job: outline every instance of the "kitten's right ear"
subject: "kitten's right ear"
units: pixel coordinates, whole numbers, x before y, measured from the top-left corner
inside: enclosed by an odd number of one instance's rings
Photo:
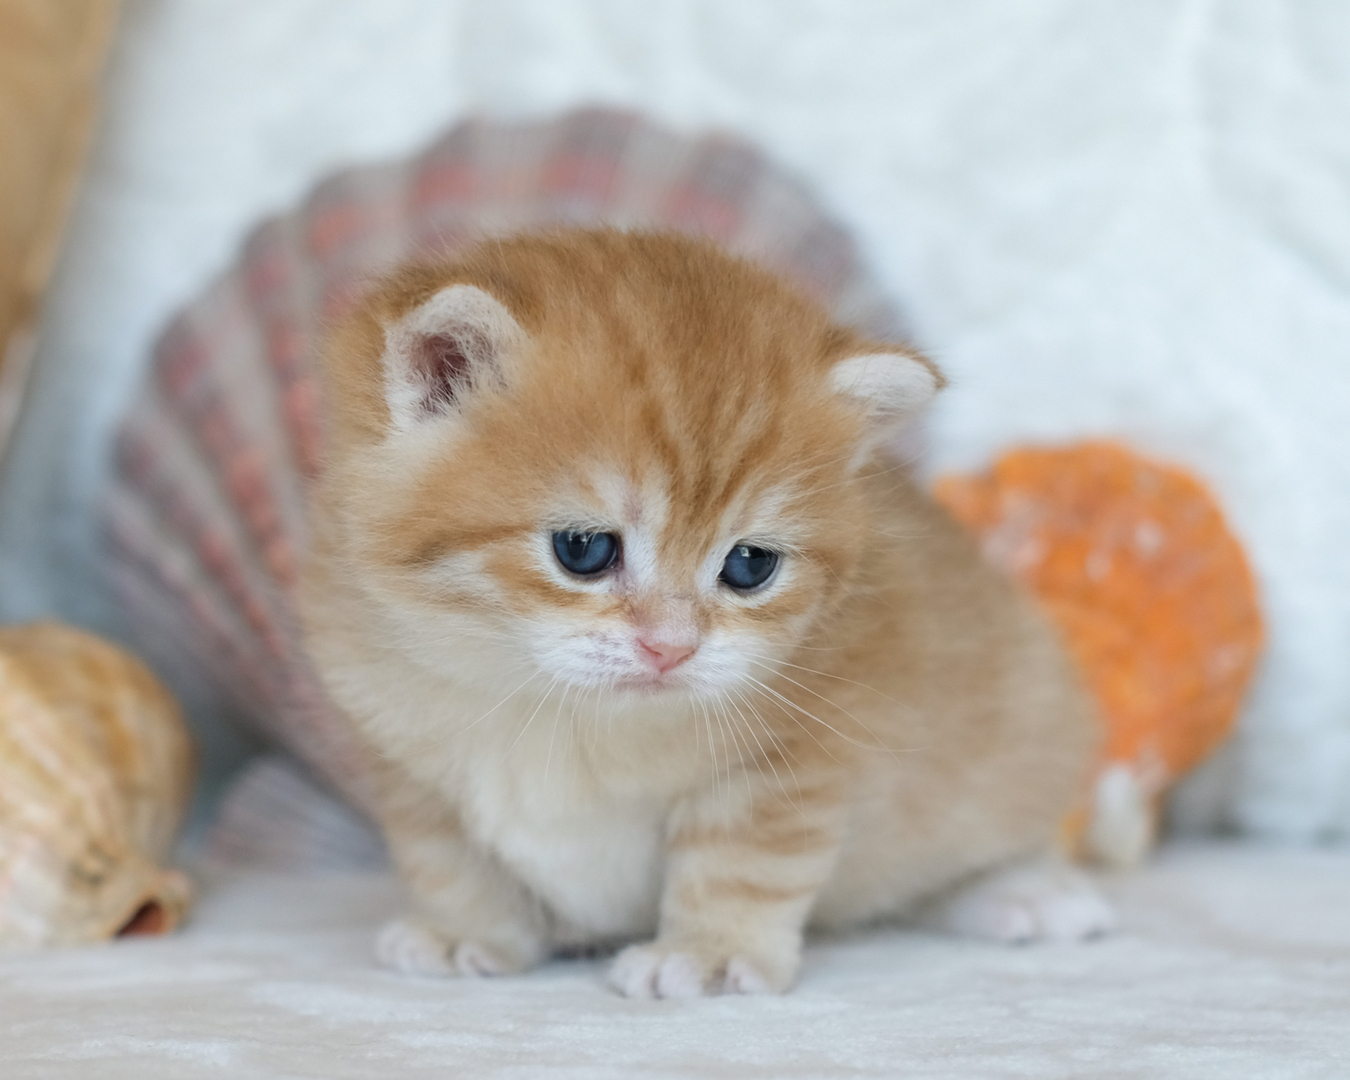
[[[423,422],[450,412],[474,388],[500,379],[502,357],[526,343],[526,334],[504,306],[483,290],[467,285],[450,285],[385,328],[385,348],[382,356],[385,396],[395,428],[404,432]]]
[[[946,380],[933,363],[917,351],[901,346],[889,346],[867,351],[836,363],[829,376],[833,390],[865,406],[875,429],[885,431],[899,427],[925,408],[940,389],[946,384]]]

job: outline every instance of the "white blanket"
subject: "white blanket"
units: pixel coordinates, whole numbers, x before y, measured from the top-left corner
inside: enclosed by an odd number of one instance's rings
[[[124,940],[107,947],[0,959],[0,1075],[7,1080],[207,1080],[531,1077],[613,1078],[903,1077],[912,1080],[970,1077],[1338,1080],[1350,1074],[1350,853],[1212,845],[1169,848],[1144,872],[1106,883],[1120,905],[1122,930],[1088,945],[1007,947],[884,929],[810,946],[799,986],[784,997],[728,997],[681,1002],[630,1002],[606,990],[599,961],[558,961],[522,977],[473,981],[417,979],[377,970],[371,959],[372,931],[399,903],[396,885],[382,873],[312,876],[234,872],[209,878],[193,923],[175,938]]]

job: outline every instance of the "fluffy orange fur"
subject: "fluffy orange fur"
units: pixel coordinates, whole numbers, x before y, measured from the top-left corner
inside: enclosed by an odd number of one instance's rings
[[[997,937],[1080,937],[1105,929],[1110,914],[1077,879],[1019,868],[1050,853],[1091,760],[1096,722],[1052,630],[887,453],[887,441],[943,383],[932,363],[908,348],[865,340],[771,274],[694,239],[603,231],[573,231],[488,242],[454,264],[410,267],[384,284],[334,333],[327,353],[329,462],[313,502],[313,547],[302,586],[309,644],[331,694],[373,749],[383,773],[382,825],[417,907],[380,935],[380,956],[401,969],[467,974],[518,971],[560,947],[639,941],[618,955],[610,978],[622,992],[640,996],[785,989],[797,971],[804,929],[925,913],[947,925]],[[619,548],[613,564],[594,574],[569,573],[553,550],[554,533],[613,536]],[[724,560],[744,549],[772,553],[777,569],[755,589],[732,588]]]

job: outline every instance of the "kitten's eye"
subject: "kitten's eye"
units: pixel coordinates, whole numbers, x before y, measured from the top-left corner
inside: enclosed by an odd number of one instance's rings
[[[748,591],[765,583],[772,575],[779,561],[778,553],[760,548],[742,544],[734,547],[725,560],[719,579],[738,591]]]
[[[553,548],[558,561],[567,571],[580,576],[592,576],[600,573],[613,565],[619,553],[619,539],[617,534],[569,531],[559,531],[552,534]]]

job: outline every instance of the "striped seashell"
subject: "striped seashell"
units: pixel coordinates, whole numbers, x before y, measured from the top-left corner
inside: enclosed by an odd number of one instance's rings
[[[192,747],[176,703],[139,661],[97,637],[62,625],[41,623],[0,630],[0,946],[76,945],[100,941],[121,933],[152,933],[171,929],[184,914],[191,893],[183,874],[161,867],[182,817],[192,783]]]
[[[305,548],[304,491],[322,462],[314,356],[324,326],[341,315],[374,277],[406,259],[445,257],[486,236],[562,224],[658,228],[703,234],[780,272],[828,305],[839,318],[883,339],[899,335],[898,317],[862,268],[850,236],[829,220],[801,185],[744,142],[718,135],[688,138],[621,111],[585,110],[536,124],[466,121],[414,160],[344,172],[321,184],[298,211],[261,224],[246,241],[237,264],[175,318],[156,346],[151,378],[121,429],[114,475],[103,509],[114,581],[142,650],[171,670],[188,671],[196,698],[211,684],[220,701],[358,805],[367,804],[368,781],[361,750],[332,712],[301,650],[294,600],[297,565]]]
[[[305,873],[386,869],[388,861],[382,838],[371,822],[317,784],[289,759],[279,754],[261,754],[235,775],[221,799],[204,844],[204,866],[225,869],[259,869]]]

